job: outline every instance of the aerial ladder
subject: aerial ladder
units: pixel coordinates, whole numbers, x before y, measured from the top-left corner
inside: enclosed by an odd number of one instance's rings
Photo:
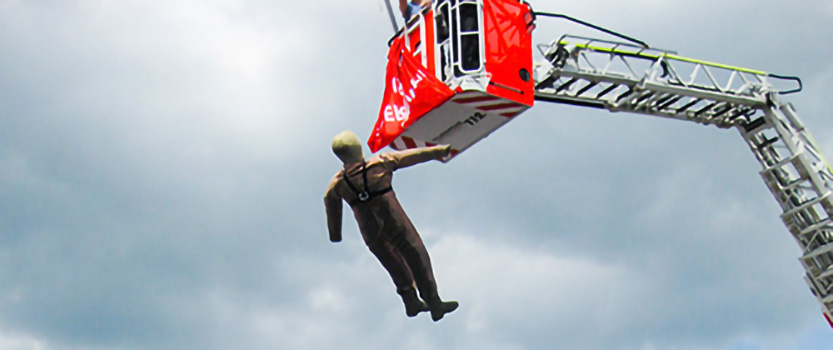
[[[833,173],[810,132],[804,126],[792,105],[781,101],[779,96],[799,89],[778,92],[773,85],[773,80],[794,79],[760,71],[683,57],[669,51],[644,48],[633,44],[566,35],[548,44],[537,45],[545,60],[536,65],[535,100],[606,109],[612,112],[626,112],[675,119],[737,130],[761,165],[760,176],[781,207],[781,218],[801,249],[802,255],[799,260],[806,271],[805,281],[822,306],[828,322],[833,319],[833,196]]]
[[[429,112],[401,123],[399,118],[387,120],[384,102],[373,134],[392,124],[402,128],[375,145],[402,149],[437,144],[452,145],[450,160],[539,102],[557,103],[682,120],[724,129],[735,128],[761,165],[760,175],[781,208],[780,217],[801,249],[800,261],[806,272],[804,279],[822,307],[824,315],[833,328],[833,170],[791,104],[780,100],[783,95],[801,91],[802,83],[798,78],[680,56],[676,52],[649,47],[643,42],[567,16],[534,12],[527,2],[516,0],[434,0],[431,6],[410,20],[396,36],[407,55],[423,66],[428,74],[449,87],[450,97],[438,100]],[[627,41],[615,41],[568,35],[536,47],[543,60],[532,63],[532,34],[537,16],[559,17],[585,24]],[[404,57],[389,54],[389,74],[392,62],[401,64]],[[786,90],[779,88],[794,83],[796,87]],[[408,98],[417,98],[412,90]]]

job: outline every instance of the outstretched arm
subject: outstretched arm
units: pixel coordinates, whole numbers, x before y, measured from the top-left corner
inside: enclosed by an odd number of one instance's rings
[[[327,218],[327,223],[329,234],[329,238],[331,242],[340,242],[342,238],[341,230],[342,226],[342,212],[343,206],[342,199],[335,189],[338,179],[336,176],[330,183],[324,197],[324,201]]]
[[[394,170],[399,169],[432,160],[439,160],[449,155],[451,147],[450,145],[442,145],[444,146],[439,146],[419,148],[411,149],[403,151],[393,152],[389,154],[394,165]]]

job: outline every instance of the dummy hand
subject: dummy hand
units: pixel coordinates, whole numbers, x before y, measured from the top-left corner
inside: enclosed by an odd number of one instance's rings
[[[450,153],[451,149],[451,145],[446,145],[442,148],[443,154],[443,158],[447,157]]]

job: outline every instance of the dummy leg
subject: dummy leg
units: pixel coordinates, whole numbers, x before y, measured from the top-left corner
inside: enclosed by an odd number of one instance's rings
[[[412,273],[401,254],[395,250],[389,242],[385,241],[378,241],[368,246],[371,251],[377,258],[383,266],[388,272],[397,288],[397,292],[401,297],[406,309],[406,316],[413,317],[421,312],[430,310],[424,302],[418,298],[417,293],[414,287],[414,278]]]
[[[453,311],[460,305],[455,301],[443,302],[438,295],[437,286],[433,273],[429,255],[421,239],[414,228],[410,230],[404,230],[398,234],[393,235],[392,242],[396,249],[406,261],[418,288],[422,298],[428,304],[434,321],[442,319],[445,314]]]

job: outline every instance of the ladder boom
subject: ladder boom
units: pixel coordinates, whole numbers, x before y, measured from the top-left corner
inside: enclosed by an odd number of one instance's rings
[[[601,108],[614,112],[627,112],[689,121],[721,128],[736,128],[762,167],[760,175],[782,209],[781,218],[803,252],[800,261],[806,271],[805,280],[822,307],[828,320],[833,319],[833,172],[810,133],[806,129],[791,104],[779,102],[779,92],[773,85],[774,81],[786,78],[761,71],[683,57],[671,51],[651,49],[624,43],[566,35],[551,43],[537,46],[546,60],[535,66],[535,100]]]

